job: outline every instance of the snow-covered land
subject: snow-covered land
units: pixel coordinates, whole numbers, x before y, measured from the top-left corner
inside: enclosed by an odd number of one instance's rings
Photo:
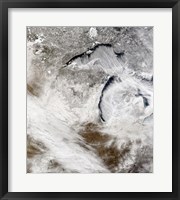
[[[27,173],[34,173],[148,173],[153,171],[153,27],[28,27],[27,30]]]

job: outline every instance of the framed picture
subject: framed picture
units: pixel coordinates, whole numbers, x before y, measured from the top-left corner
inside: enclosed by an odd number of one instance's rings
[[[179,71],[179,12],[180,4],[178,0],[151,1],[147,0],[120,0],[114,1],[106,0],[88,1],[71,0],[67,1],[59,0],[1,0],[0,6],[1,10],[0,31],[1,40],[0,114],[1,139],[0,164],[0,199],[113,199],[180,199],[179,192],[179,132],[178,124],[179,114],[179,83],[178,79]]]

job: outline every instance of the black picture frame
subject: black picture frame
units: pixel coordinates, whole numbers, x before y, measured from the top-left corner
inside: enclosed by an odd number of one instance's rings
[[[180,107],[179,99],[180,91],[179,93],[180,83],[180,70],[178,69],[180,62],[180,27],[178,23],[180,23],[180,4],[179,0],[83,0],[12,0],[0,0],[0,52],[0,198],[5,200],[6,199],[54,199],[115,199],[154,199],[179,200],[180,198],[180,165],[179,161],[180,153],[179,119]],[[61,192],[53,192],[55,193],[48,192],[44,193],[28,192],[27,193],[21,192],[13,193],[15,192],[8,192],[8,8],[119,8],[172,8],[172,46],[173,44],[172,53],[172,82],[173,87],[172,104],[172,125],[173,123],[172,134],[173,143],[172,150],[172,192],[133,192],[129,193],[125,192],[103,193],[101,192],[97,193],[73,192],[69,193]]]

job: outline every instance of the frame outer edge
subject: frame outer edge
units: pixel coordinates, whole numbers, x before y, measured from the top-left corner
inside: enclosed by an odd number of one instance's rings
[[[178,105],[177,103],[178,109],[178,135],[177,133],[178,141],[178,159],[177,157],[178,161],[178,189],[179,187],[178,192],[178,200],[180,200],[180,115],[179,117],[180,113],[180,1],[178,0],[178,20],[177,18],[178,28],[177,32],[178,36],[177,38],[178,42],[178,50],[177,48],[178,54],[177,52],[178,56],[177,64],[178,66]]]
[[[2,31],[0,33],[0,146],[1,144],[0,149],[0,198],[2,198],[3,194],[3,186],[2,188],[3,182],[2,175],[3,173],[3,169],[2,165],[3,161],[2,144],[3,139],[2,134],[3,130],[2,132],[2,121],[3,117],[2,108],[2,89],[3,85],[2,76],[3,72],[2,74],[2,48],[3,50],[2,43]],[[0,30],[2,30],[2,20],[3,20],[2,17],[2,1],[0,1]]]
[[[7,169],[8,163],[8,139],[7,135],[8,131],[8,92],[8,69],[5,67],[8,66],[8,40],[6,41],[7,36],[5,36],[8,31],[8,7],[4,0],[0,0],[0,30],[2,30],[0,33],[0,146],[0,199],[6,200],[9,199],[20,199],[20,198],[12,193],[8,193],[8,167]],[[175,106],[177,110],[177,118],[178,128],[177,140],[175,144],[179,144],[177,148],[176,155],[175,159],[176,159],[177,166],[178,176],[177,175],[178,180],[177,185],[175,185],[178,196],[171,200],[180,200],[180,194],[179,190],[177,191],[179,185],[180,179],[180,158],[179,160],[180,152],[180,137],[178,134],[180,134],[180,125],[179,121],[180,105],[180,90],[179,92],[180,84],[180,27],[179,25],[180,21],[180,1],[178,0],[176,6],[177,11],[176,22],[176,31],[177,29],[175,41],[177,42],[176,47],[175,57],[176,59],[175,64],[176,62],[177,73],[175,77],[177,78],[176,84],[176,88],[175,92],[177,92],[176,97],[176,104]],[[23,194],[22,193],[21,199],[40,199],[39,197],[27,197],[27,194]],[[151,199],[158,200],[165,198],[155,198],[146,197],[147,199]],[[57,197],[52,199],[71,199],[71,198],[61,198]],[[132,199],[130,198],[117,198],[120,199]],[[47,197],[41,199],[51,199]],[[80,198],[72,198],[74,200]],[[134,199],[138,199],[135,196]],[[167,200],[172,198],[166,198]],[[93,198],[94,200],[97,198]]]

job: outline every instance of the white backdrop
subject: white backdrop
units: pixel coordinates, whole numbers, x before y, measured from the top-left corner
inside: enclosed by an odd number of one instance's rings
[[[9,9],[9,192],[171,192],[172,190],[172,10],[170,9],[77,9],[14,9]],[[26,174],[26,26],[154,26],[154,166],[153,173],[145,174]]]

